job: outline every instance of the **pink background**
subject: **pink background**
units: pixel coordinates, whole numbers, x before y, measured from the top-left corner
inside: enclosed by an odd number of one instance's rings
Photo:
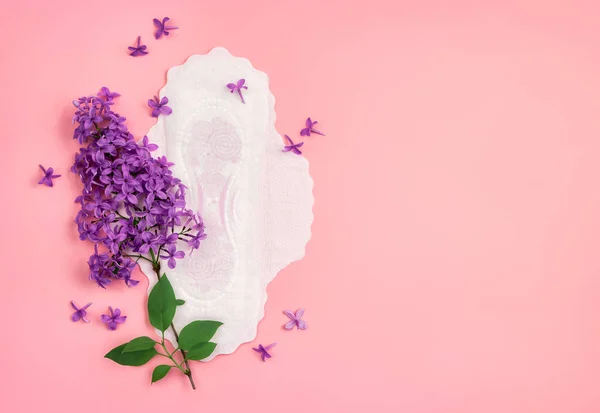
[[[600,288],[598,251],[600,238],[599,141],[600,52],[599,5],[594,1],[247,1],[20,1],[2,2],[1,66],[2,218],[0,294],[0,410],[8,412],[57,411],[108,412],[190,411],[257,412],[311,412],[588,413],[600,411]],[[150,387],[150,372],[158,360],[139,368],[122,367],[102,358],[107,350],[135,336],[152,333],[145,314],[147,280],[135,289],[118,285],[103,292],[88,281],[86,261],[93,245],[79,241],[73,221],[80,182],[68,171],[78,145],[71,138],[71,100],[106,85],[122,94],[117,106],[136,136],[142,136],[154,122],[145,102],[164,85],[167,68],[221,45],[269,74],[277,101],[278,130],[296,137],[307,115],[317,119],[329,136],[308,138],[305,147],[315,185],[315,223],[305,259],[286,268],[269,287],[269,299],[256,341],[210,363],[194,365],[198,391],[177,374]],[[307,332],[283,332],[283,308],[306,308]],[[122,308],[129,321],[115,332],[108,332],[98,319],[109,304]],[[167,39],[153,40],[152,18],[168,16],[182,28]],[[70,323],[69,301],[92,302],[90,325]],[[39,162],[63,174],[53,189],[37,186]],[[149,56],[133,59],[125,53],[139,33],[150,50]],[[270,362],[261,363],[251,346],[278,341]]]

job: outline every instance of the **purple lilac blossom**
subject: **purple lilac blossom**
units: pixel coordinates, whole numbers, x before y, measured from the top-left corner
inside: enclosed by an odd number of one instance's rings
[[[259,353],[260,353],[262,361],[265,362],[266,360],[267,359],[272,357],[268,351],[275,346],[276,346],[277,343],[273,343],[265,347],[261,344],[259,344],[258,348],[253,348],[253,350]]]
[[[141,36],[137,37],[136,45],[135,47],[129,46],[128,48],[130,52],[129,55],[135,57],[147,55],[148,53],[146,50],[147,46],[141,44]]]
[[[243,104],[244,103],[245,105],[245,101],[242,93],[242,89],[246,89],[247,91],[248,87],[245,84],[245,79],[240,79],[235,83],[230,83],[225,86],[230,89],[231,93],[237,92]]]
[[[148,104],[152,109],[152,114],[151,112],[152,117],[157,117],[161,114],[168,115],[172,113],[172,110],[167,104],[169,101],[166,96],[159,100],[158,96],[154,96],[153,99],[148,99]]]
[[[71,304],[71,305],[75,311],[72,315],[71,319],[74,322],[81,320],[86,323],[87,323],[91,322],[87,319],[86,320],[87,312],[87,308],[89,308],[92,304],[91,302],[80,308],[76,305],[74,301],[72,299]]]
[[[101,314],[101,321],[106,324],[109,330],[113,331],[117,329],[118,324],[123,324],[126,320],[127,316],[122,316],[120,308],[116,308],[113,310],[109,305],[109,314]]]
[[[74,138],[84,145],[75,156],[75,160],[71,170],[79,176],[83,185],[82,193],[74,200],[81,208],[75,219],[81,240],[91,240],[94,244],[94,251],[88,261],[90,279],[103,289],[114,280],[122,280],[129,286],[137,285],[138,281],[131,278],[138,259],[165,258],[169,267],[174,269],[177,260],[186,256],[181,249],[185,244],[191,250],[198,249],[202,240],[206,238],[204,223],[201,216],[186,207],[186,188],[170,169],[173,164],[164,156],[153,158],[150,152],[159,148],[144,137],[138,145],[124,123],[125,119],[110,109],[117,94],[103,88],[98,96],[83,97],[73,102],[76,110],[73,120],[77,125],[74,132]]]
[[[307,323],[301,318],[304,314],[305,310],[304,308],[300,308],[295,313],[290,310],[284,310],[284,314],[291,320],[283,326],[286,330],[290,330],[295,327],[300,330],[306,330],[308,327]]]
[[[158,19],[153,19],[153,22],[156,28],[157,28],[155,34],[155,38],[158,39],[164,35],[166,36],[170,35],[169,30],[174,30],[179,28],[176,26],[167,26],[167,22],[171,19],[168,17],[164,17],[162,21],[162,22]]]
[[[175,258],[181,259],[185,257],[185,253],[182,251],[177,251],[176,249],[176,245],[173,243],[168,245],[166,255],[161,255],[160,258],[168,260],[168,264],[169,268],[173,269],[176,267],[176,263]]]
[[[305,123],[306,127],[301,130],[300,135],[303,136],[310,136],[312,132],[313,133],[325,136],[323,133],[313,128],[318,122],[316,121],[312,121],[310,117],[308,117]]]
[[[284,135],[287,140],[289,141],[290,145],[285,145],[283,150],[281,151],[283,152],[287,152],[291,151],[297,155],[301,155],[303,153],[302,152],[299,148],[303,146],[304,142],[302,142],[295,144],[292,140],[288,135]]]
[[[38,165],[44,174],[42,178],[38,183],[38,184],[43,185],[45,185],[49,187],[53,187],[54,184],[52,180],[62,176],[54,174],[54,170],[51,166],[47,169],[45,169],[42,165]]]
[[[103,98],[106,102],[110,102],[114,100],[116,98],[120,96],[120,94],[116,92],[111,92],[108,87],[104,86],[103,86],[98,94],[98,97]]]

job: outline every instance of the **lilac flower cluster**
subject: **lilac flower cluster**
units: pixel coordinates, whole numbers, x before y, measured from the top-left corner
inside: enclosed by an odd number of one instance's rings
[[[111,109],[116,94],[104,89],[98,96],[83,97],[73,102],[77,110],[72,121],[78,124],[74,132],[74,139],[85,146],[77,153],[71,171],[79,175],[83,185],[82,194],[74,201],[82,206],[75,219],[81,240],[89,240],[95,243],[94,252],[89,258],[90,278],[104,289],[113,279],[121,279],[129,286],[137,285],[138,281],[132,279],[131,274],[138,260],[144,259],[152,263],[155,269],[160,268],[159,259],[166,259],[170,268],[175,268],[177,259],[184,258],[185,252],[178,250],[178,241],[185,242],[191,250],[197,249],[206,237],[204,224],[200,215],[187,208],[185,198],[186,188],[170,169],[172,165],[164,156],[153,159],[151,152],[159,148],[144,137],[139,145],[125,125],[125,119]],[[103,246],[108,251],[100,252],[99,246]]]

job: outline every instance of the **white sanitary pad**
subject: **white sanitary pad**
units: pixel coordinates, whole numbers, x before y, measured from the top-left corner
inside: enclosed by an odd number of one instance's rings
[[[177,267],[171,271],[164,262],[162,267],[169,277],[177,297],[187,302],[178,308],[174,323],[179,331],[192,320],[209,319],[224,322],[213,341],[219,343],[213,355],[233,353],[240,344],[255,339],[258,323],[263,318],[267,284],[288,264],[303,257],[311,232],[313,197],[307,159],[291,152],[282,153],[283,141],[275,129],[274,97],[270,91],[268,76],[252,67],[247,59],[233,57],[225,48],[215,48],[206,55],[193,55],[182,65],[171,68],[168,72],[167,82],[159,95],[168,97],[173,114],[161,117],[148,133],[150,141],[160,146],[153,156],[166,155],[169,161],[174,162],[173,173],[188,187],[187,198],[188,208],[202,213],[208,237],[196,251],[177,262]],[[237,93],[230,93],[226,85],[245,78],[248,89],[243,91],[246,104],[242,103]],[[150,281],[150,289],[157,281],[151,267],[140,262],[143,271]],[[172,332],[166,331],[166,338],[173,340]],[[180,249],[188,251],[183,243]]]

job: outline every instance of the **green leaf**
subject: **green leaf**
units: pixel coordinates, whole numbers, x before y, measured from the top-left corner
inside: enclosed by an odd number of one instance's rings
[[[202,360],[206,358],[212,354],[216,347],[216,343],[210,342],[206,342],[197,345],[190,349],[186,355],[186,359],[191,360]]]
[[[181,330],[178,343],[180,349],[188,350],[201,343],[206,343],[213,337],[217,330],[223,323],[215,321],[203,320],[195,321],[190,323]]]
[[[166,376],[172,367],[173,366],[167,365],[157,365],[153,371],[152,376],[152,383],[153,383],[160,380]]]
[[[125,347],[122,352],[125,353],[138,351],[145,350],[152,348],[157,344],[154,340],[146,336],[142,336],[134,339],[127,343]]]
[[[181,299],[176,299],[176,304],[177,306],[181,306],[185,304],[185,301]]]
[[[148,312],[151,325],[164,332],[170,325],[174,317],[176,309],[176,298],[172,287],[166,275],[164,274],[153,288],[148,299]]]
[[[145,364],[157,354],[157,351],[153,348],[148,349],[139,351],[129,352],[124,353],[123,351],[128,343],[126,343],[115,348],[105,355],[104,357],[112,360],[121,365],[128,366],[140,366]]]

